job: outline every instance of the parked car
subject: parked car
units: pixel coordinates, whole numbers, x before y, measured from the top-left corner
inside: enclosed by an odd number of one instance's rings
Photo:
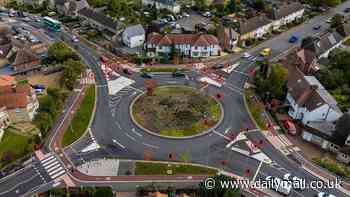
[[[212,67],[214,69],[221,69],[225,67],[224,64],[220,64],[222,63],[218,64],[217,64]]]
[[[74,43],[79,42],[79,39],[76,37],[78,36],[73,35],[71,40],[73,41],[71,42],[76,42]]]
[[[183,77],[187,76],[183,73],[184,72],[176,71],[172,73],[172,75],[174,78],[179,77]]]
[[[296,128],[293,122],[289,120],[285,120],[283,123],[284,127],[287,129],[288,133],[292,135],[296,135]]]
[[[106,63],[110,60],[108,58],[104,56],[100,56],[100,59],[102,63]]]
[[[326,21],[326,23],[331,23],[332,22],[332,18],[328,18]]]
[[[321,29],[322,26],[320,25],[315,25],[314,27],[313,25],[313,30],[317,30]]]
[[[150,73],[144,72],[143,72],[139,75],[143,78],[146,78],[151,79],[153,77]]]
[[[45,89],[45,85],[41,84],[37,84],[32,87],[35,89]]]
[[[295,35],[293,35],[289,38],[288,42],[291,43],[296,43],[299,39],[299,37]]]

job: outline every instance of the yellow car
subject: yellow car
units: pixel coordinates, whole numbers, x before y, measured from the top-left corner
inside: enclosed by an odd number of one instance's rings
[[[265,56],[265,57],[270,55],[271,49],[269,48],[264,48],[260,53],[260,55]]]

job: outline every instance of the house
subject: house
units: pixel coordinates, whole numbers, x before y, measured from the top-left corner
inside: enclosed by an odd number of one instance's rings
[[[243,42],[246,40],[251,39],[260,38],[264,36],[266,34],[271,31],[272,23],[273,22],[269,19],[268,19],[266,15],[259,15],[246,20],[241,21],[240,20],[238,33],[240,34],[240,41]]]
[[[29,84],[16,84],[18,85],[2,86],[0,88],[0,107],[6,107],[6,110],[9,116],[10,121],[13,123],[22,122],[26,122],[31,121],[34,117],[39,106],[38,100],[34,91]]]
[[[179,4],[177,4],[176,0],[143,0],[143,5],[150,6],[151,6],[155,5],[157,9],[165,9],[170,11],[174,13],[179,13],[181,8]]]
[[[156,33],[152,33],[148,35],[147,40],[145,44],[145,47],[147,51],[147,55],[151,57],[160,56],[170,56],[173,50],[177,50],[180,55],[183,56],[196,58],[201,57],[217,56],[220,55],[221,50],[218,39],[215,36],[207,34],[167,34],[163,35]]]
[[[51,9],[55,9],[54,8],[58,11],[57,12],[61,13],[65,13],[66,7],[65,8],[65,3],[69,1],[67,0],[49,0],[49,6]]]
[[[15,77],[8,75],[0,75],[0,87],[4,86],[8,86],[16,84],[16,82]]]
[[[126,27],[122,34],[122,40],[125,45],[131,48],[137,47],[143,45],[143,44],[145,40],[145,31],[141,24],[137,24],[139,25],[135,25],[127,27]]]
[[[109,36],[108,37],[113,40],[115,39],[115,35],[119,34],[121,31],[122,30],[118,29],[119,25],[118,22],[115,21],[111,18],[101,13],[95,11],[89,8],[84,8],[78,11],[78,15],[83,18],[92,26],[102,32],[110,32]]]
[[[84,8],[88,8],[90,7],[87,1],[88,0],[56,0],[53,2],[55,7],[59,13],[66,15],[72,16],[76,16],[78,15],[78,11]]]
[[[335,31],[336,32],[328,32],[318,37],[311,37],[305,38],[302,42],[300,50],[296,53],[298,58],[298,62],[301,70],[306,74],[313,73],[317,72],[320,68],[319,61],[322,59],[327,59],[330,52],[336,48],[340,47],[345,38],[342,35]]]
[[[217,37],[219,41],[221,48],[224,50],[232,51],[237,45],[239,37],[239,34],[231,28],[221,26],[221,27],[218,28],[217,33]]]
[[[343,114],[337,105],[337,102],[314,76],[306,76],[296,67],[292,68],[288,68],[289,72],[287,86],[288,90],[286,99],[290,106],[288,112],[289,116],[296,120],[300,120],[304,125],[308,125],[311,122],[319,121],[323,121],[332,122],[338,119]]]
[[[303,5],[301,3],[297,2],[293,2],[289,3],[286,3],[280,6],[274,5],[271,11],[268,16],[269,16],[269,18],[273,20],[272,25],[273,29],[275,30],[279,28],[284,25],[288,24],[298,19],[302,18],[303,15],[305,10]]]
[[[20,50],[19,48],[15,55],[15,58],[12,64],[13,69],[18,73],[25,73],[36,70],[40,67],[40,61],[39,57],[30,50],[31,49],[25,48],[21,48]]]
[[[43,5],[43,2],[46,0],[17,0],[18,5],[19,4],[30,5],[34,7],[38,7]]]

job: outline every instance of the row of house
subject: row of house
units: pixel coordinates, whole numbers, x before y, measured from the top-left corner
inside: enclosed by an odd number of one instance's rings
[[[236,47],[238,43],[242,43],[244,45],[247,40],[252,39],[256,39],[261,38],[268,33],[278,29],[283,26],[295,21],[303,17],[305,11],[304,7],[301,3],[297,2],[290,2],[278,6],[274,6],[270,13],[258,15],[254,17],[247,19],[241,19],[237,28],[220,28],[218,33],[218,37],[222,46],[224,50],[231,50]]]
[[[346,139],[336,139],[334,136],[335,128],[335,124],[337,120],[345,114],[339,109],[337,101],[333,97],[313,75],[321,69],[322,69],[321,62],[328,57],[330,52],[336,48],[342,46],[343,41],[349,38],[350,34],[349,24],[345,22],[342,26],[331,32],[327,32],[317,37],[311,37],[304,39],[300,47],[296,52],[289,55],[285,58],[284,64],[287,68],[289,72],[287,85],[288,89],[286,100],[289,107],[288,115],[295,120],[300,121],[304,126],[302,130],[302,138],[306,141],[318,145],[323,149],[337,154],[337,159],[345,163],[350,163],[350,136]]]
[[[215,36],[207,34],[166,34],[162,35],[157,33],[152,33],[148,35],[145,47],[147,52],[147,56],[151,57],[160,56],[170,56],[172,52],[177,52],[181,56],[191,57],[193,58],[214,56],[218,56],[221,52],[221,48],[218,40]]]

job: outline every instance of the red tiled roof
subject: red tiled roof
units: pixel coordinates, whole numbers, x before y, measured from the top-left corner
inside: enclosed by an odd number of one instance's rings
[[[198,34],[171,34],[161,35],[157,33],[152,33],[148,36],[147,41],[147,43],[150,44],[161,45],[182,44],[188,44],[196,46],[202,46],[215,45],[219,44],[218,40],[215,36],[207,34],[200,35]]]
[[[17,54],[15,60],[13,64],[14,66],[23,64],[33,62],[39,61],[39,59],[33,52],[28,49],[24,48],[23,48],[19,50],[18,49]]]
[[[31,93],[31,88],[29,84],[21,84],[21,85],[14,86],[16,87],[10,85],[4,86],[0,86],[0,107],[4,106],[8,109],[21,108],[26,107],[28,102],[27,98]]]

